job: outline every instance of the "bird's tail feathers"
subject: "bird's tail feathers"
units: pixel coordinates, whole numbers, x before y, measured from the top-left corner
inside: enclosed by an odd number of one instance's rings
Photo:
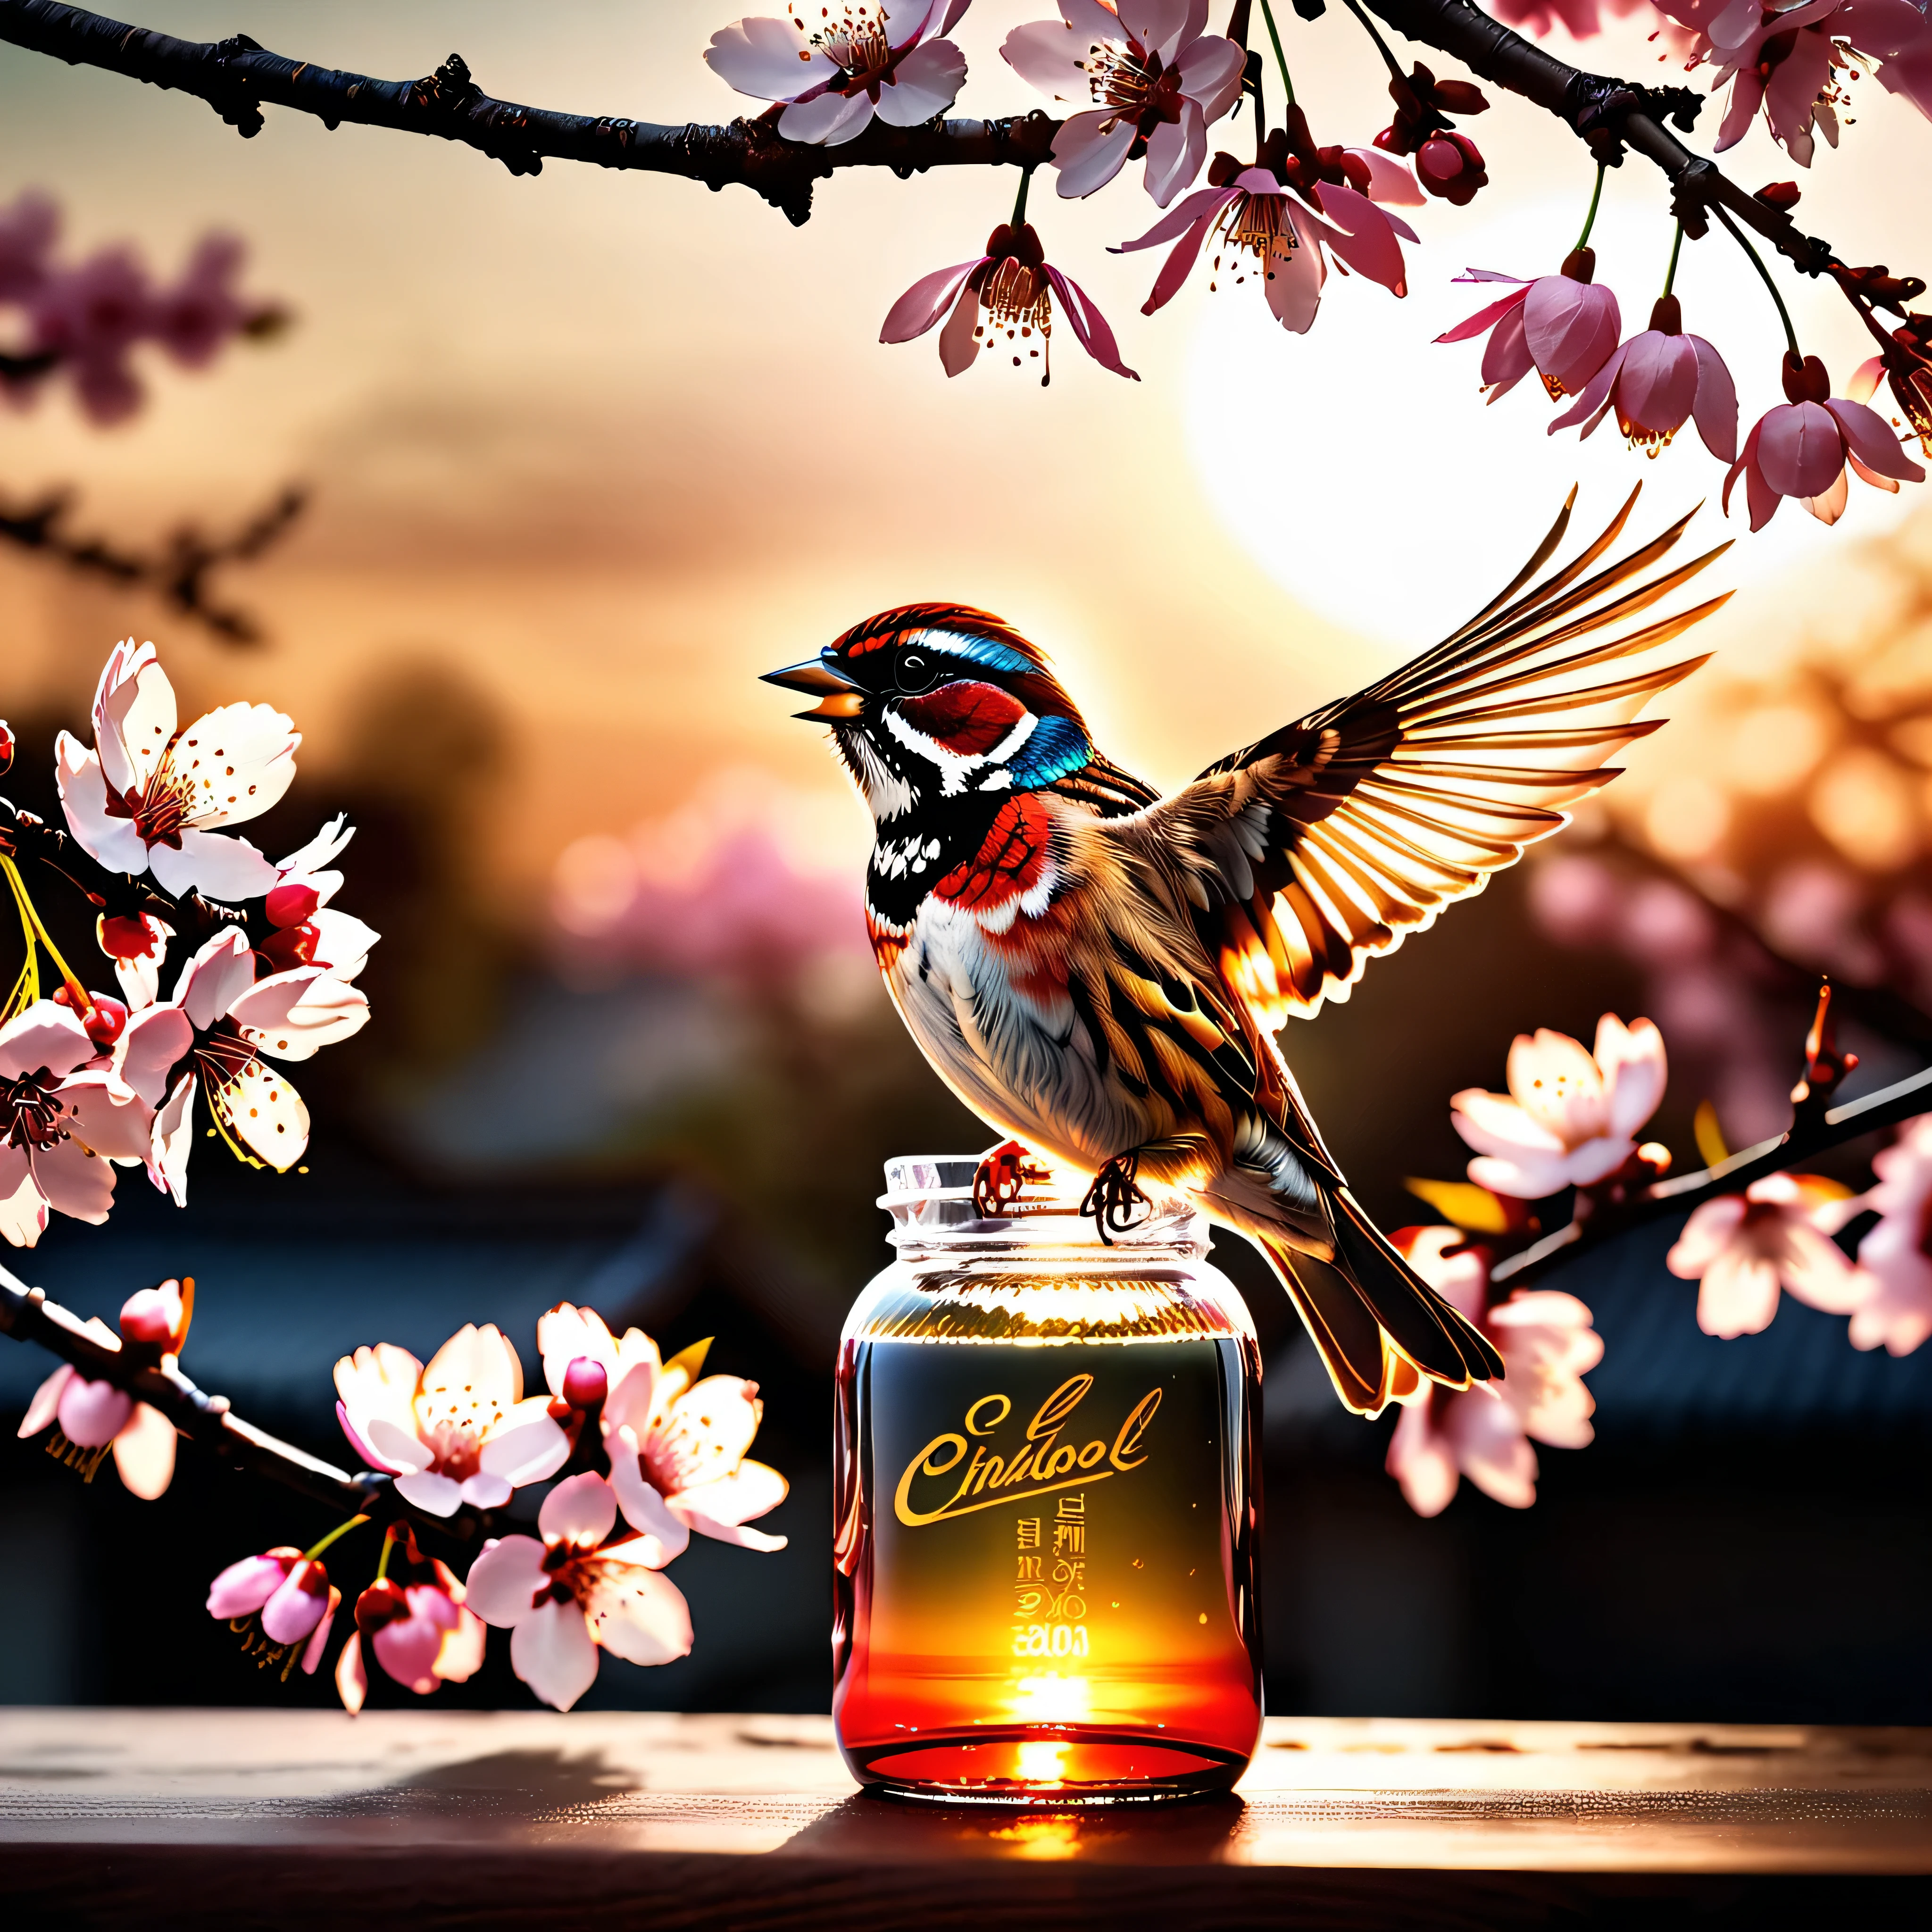
[[[1503,1374],[1502,1360],[1487,1339],[1418,1276],[1346,1190],[1331,1196],[1335,1239],[1334,1258],[1325,1261],[1297,1249],[1282,1238],[1258,1229],[1256,1237],[1311,1334],[1341,1400],[1354,1412],[1372,1417],[1390,1402],[1414,1393],[1424,1378],[1459,1390]]]

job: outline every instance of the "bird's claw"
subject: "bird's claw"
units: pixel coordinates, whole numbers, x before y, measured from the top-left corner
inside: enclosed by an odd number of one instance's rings
[[[972,1197],[976,1214],[983,1219],[1004,1218],[1015,1208],[1026,1185],[1050,1180],[1050,1172],[1033,1160],[1028,1150],[1016,1141],[1007,1141],[982,1157],[974,1174]]]
[[[1131,1149],[1108,1160],[1098,1171],[1079,1208],[1080,1216],[1093,1218],[1102,1245],[1111,1245],[1113,1234],[1128,1232],[1136,1224],[1136,1210],[1139,1208],[1153,1209],[1151,1198],[1137,1185],[1138,1150]]]

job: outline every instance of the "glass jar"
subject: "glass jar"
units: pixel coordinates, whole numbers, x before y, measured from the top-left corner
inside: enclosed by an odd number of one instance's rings
[[[861,1294],[844,1326],[838,1367],[835,1495],[835,1726],[848,1765],[866,1786],[922,1798],[1063,1804],[1180,1796],[1232,1786],[1256,1748],[1262,1714],[1258,1604],[1260,1365],[1253,1325],[1234,1286],[1208,1262],[1207,1224],[1185,1202],[1158,1200],[1108,1246],[1050,1183],[1030,1183],[998,1219],[982,1219],[974,1205],[972,1157],[901,1159],[886,1168],[896,1259]]]

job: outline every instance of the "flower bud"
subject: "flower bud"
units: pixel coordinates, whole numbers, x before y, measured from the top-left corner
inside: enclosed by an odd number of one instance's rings
[[[309,920],[320,905],[320,895],[314,886],[297,884],[283,884],[271,890],[265,898],[265,910],[271,922],[280,928],[298,926]]]
[[[261,1622],[263,1633],[275,1643],[291,1644],[308,1637],[329,1610],[329,1582],[325,1564],[319,1559],[299,1560],[262,1606]]]
[[[152,956],[156,950],[158,937],[140,916],[104,915],[97,921],[97,935],[103,952],[111,957],[122,961]]]
[[[1488,181],[1481,153],[1467,136],[1454,130],[1443,129],[1423,142],[1415,156],[1418,181],[1425,190],[1459,206],[1466,206]]]
[[[83,1026],[92,1042],[104,1051],[112,1046],[124,1030],[129,1017],[128,1007],[122,1001],[111,996],[94,994],[92,1009],[82,1018]]]
[[[1652,332],[1670,336],[1682,334],[1682,305],[1674,294],[1660,297],[1653,307],[1649,326]]]
[[[310,923],[301,923],[278,930],[256,948],[259,957],[267,963],[270,972],[285,971],[313,963],[320,936],[317,928]]]
[[[192,1318],[193,1288],[191,1279],[186,1285],[171,1280],[156,1287],[140,1290],[124,1303],[118,1318],[121,1333],[124,1341],[178,1354]]]
[[[608,1391],[608,1375],[602,1364],[586,1356],[573,1358],[565,1372],[562,1392],[565,1400],[574,1408],[587,1410],[602,1404]]]
[[[358,1631],[370,1635],[392,1622],[407,1618],[410,1612],[404,1590],[395,1582],[385,1577],[373,1582],[358,1597],[353,1617]]]
[[[1815,356],[1800,357],[1787,350],[1782,361],[1783,386],[1789,402],[1796,404],[1808,402],[1822,404],[1831,394],[1829,376],[1820,359]]]

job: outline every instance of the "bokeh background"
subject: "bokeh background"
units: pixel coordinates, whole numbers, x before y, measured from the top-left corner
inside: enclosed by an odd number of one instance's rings
[[[1386,668],[1487,600],[1580,478],[1592,520],[1640,477],[1651,524],[1715,495],[1721,476],[1694,442],[1645,463],[1607,431],[1582,448],[1545,437],[1539,398],[1481,405],[1474,354],[1427,338],[1477,302],[1450,281],[1466,265],[1540,273],[1574,240],[1590,173],[1572,137],[1508,106],[1475,124],[1493,183],[1468,210],[1420,209],[1410,298],[1338,280],[1313,334],[1286,339],[1226,290],[1139,319],[1150,261],[1105,252],[1153,218],[1131,182],[1086,205],[1034,197],[1042,238],[1114,320],[1138,385],[1100,372],[1062,338],[1048,389],[992,358],[949,383],[930,343],[878,347],[883,313],[917,275],[971,254],[1008,208],[1011,178],[841,176],[796,231],[746,191],[553,164],[520,180],[467,148],[271,112],[247,144],[200,102],[0,48],[0,204],[35,186],[61,201],[69,253],[130,238],[165,272],[212,226],[247,238],[249,290],[287,305],[295,326],[198,376],[148,364],[146,409],[104,433],[58,391],[0,418],[0,511],[71,488],[75,528],[152,544],[185,521],[227,526],[293,482],[310,505],[286,541],[223,581],[266,634],[241,650],[153,600],[0,544],[0,706],[22,742],[9,795],[45,808],[52,731],[79,727],[106,646],[128,632],[158,641],[188,710],[245,697],[292,711],[306,735],[297,784],[256,842],[280,853],[339,808],[359,825],[343,902],[385,934],[366,976],[375,1022],[304,1070],[316,1131],[307,1174],[246,1174],[204,1150],[183,1213],[129,1180],[106,1229],[61,1223],[14,1269],[85,1313],[171,1273],[201,1286],[188,1370],[259,1422],[336,1456],[328,1370],[338,1353],[385,1336],[427,1353],[462,1319],[496,1319],[533,1360],[535,1316],[567,1296],[761,1382],[764,1455],[793,1478],[782,1556],[698,1547],[673,1570],[694,1606],[697,1652],[659,1672],[608,1662],[594,1699],[644,1707],[825,1708],[830,1366],[843,1310],[885,1256],[874,1197],[886,1154],[984,1142],[904,1040],[872,973],[858,912],[868,828],[819,741],[756,676],[894,602],[952,597],[998,610],[1049,648],[1111,753],[1162,784]],[[1852,1352],[1843,1323],[1788,1302],[1764,1335],[1720,1344],[1696,1330],[1694,1289],[1664,1273],[1665,1226],[1555,1278],[1591,1304],[1606,1344],[1594,1447],[1544,1452],[1538,1503],[1515,1513],[1472,1491],[1423,1522],[1381,1471],[1388,1429],[1342,1416],[1264,1273],[1232,1239],[1216,1252],[1250,1293],[1268,1358],[1268,1700],[1276,1711],[1868,1721],[1931,1720],[1932,1557],[1924,1506],[1932,1363]],[[1337,1152],[1385,1226],[1427,1219],[1403,1178],[1460,1174],[1448,1095],[1501,1080],[1513,1034],[1647,1012],[1664,1029],[1673,1078],[1654,1132],[1692,1166],[1691,1113],[1708,1098],[1733,1146],[1779,1129],[1817,970],[1838,976],[1863,1089],[1932,1058],[1932,531],[1918,504],[1855,488],[1852,512],[1828,534],[1791,506],[1756,538],[1707,507],[1693,535],[1740,541],[1717,571],[1741,591],[1708,633],[1720,651],[1602,805],[1285,1042]],[[199,1608],[200,1580],[244,1550],[314,1534],[307,1512],[193,1460],[159,1505],[77,1481],[8,1430],[0,1466],[0,1699],[34,1702],[326,1700],[327,1684],[263,1682]],[[141,22],[200,40],[244,30],[277,50],[390,77],[428,73],[454,47],[501,97],[659,121],[726,119],[740,105],[699,59],[722,0],[302,7],[145,0]],[[1854,260],[1907,260],[1932,128],[1869,82],[1857,124],[1804,181],[1804,219]],[[1720,237],[1686,251],[1686,317],[1730,353],[1748,417],[1775,400],[1776,321]],[[1366,141],[1388,116],[1377,62],[1344,14],[1290,38],[1318,139]],[[1630,319],[1646,308],[1670,243],[1658,182],[1636,166],[1611,176],[1598,244]],[[1036,104],[995,50],[1043,0],[980,0],[957,34],[973,67],[964,112],[1024,112]],[[1863,353],[1833,296],[1796,287],[1793,312],[1841,379]],[[46,1363],[0,1348],[0,1408],[16,1416]],[[1642,74],[1657,56],[1629,27],[1580,58]],[[1758,132],[1735,157],[1748,185],[1794,172]],[[454,1698],[526,1702],[502,1657]],[[1835,1163],[1862,1185],[1870,1146]]]

